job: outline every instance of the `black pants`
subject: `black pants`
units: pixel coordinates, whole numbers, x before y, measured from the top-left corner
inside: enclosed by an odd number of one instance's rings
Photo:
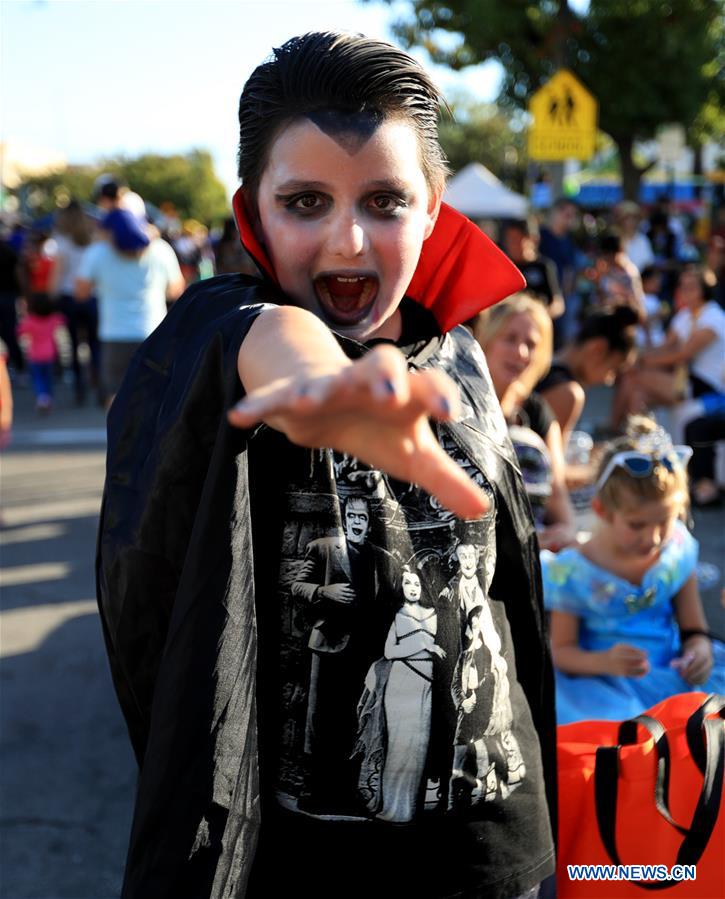
[[[71,362],[76,392],[81,393],[85,386],[84,377],[78,354],[81,335],[85,335],[91,355],[91,369],[96,379],[99,373],[100,353],[100,346],[97,333],[98,320],[96,300],[78,302],[74,297],[67,295],[61,295],[58,302],[59,310],[65,317],[71,343],[72,353]]]
[[[685,430],[685,437],[686,443],[693,448],[693,455],[689,465],[689,472],[694,482],[704,479],[714,480],[715,456],[715,445],[717,441],[725,439],[725,415],[712,415],[696,419],[688,423]]]

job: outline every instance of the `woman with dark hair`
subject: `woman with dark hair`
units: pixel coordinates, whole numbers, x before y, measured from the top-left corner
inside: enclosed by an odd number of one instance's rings
[[[431,728],[432,685],[434,680],[434,658],[445,658],[445,651],[435,642],[437,630],[437,612],[431,600],[427,598],[418,572],[406,564],[401,573],[401,602],[386,639],[383,658],[372,665],[366,678],[366,688],[359,705],[360,729],[356,751],[364,753],[359,784],[363,798],[379,820],[406,824],[414,818],[424,792],[423,785]]]
[[[636,339],[636,326],[639,321],[638,313],[628,306],[618,306],[608,311],[592,313],[582,324],[575,340],[555,357],[549,372],[536,386],[536,392],[544,398],[552,409],[561,429],[565,446],[581,415],[585,400],[586,387],[604,384],[612,385],[618,375],[633,362]]]
[[[696,399],[708,393],[725,393],[725,312],[709,297],[715,281],[709,272],[697,265],[689,265],[684,267],[678,278],[674,296],[677,312],[670,323],[665,342],[660,346],[644,352],[638,360],[638,365],[623,378],[616,397],[613,412],[613,425],[618,428],[630,415],[648,411],[654,406],[672,406],[686,399]]]
[[[447,169],[437,136],[440,95],[418,63],[388,43],[356,35],[314,33],[291,39],[251,74],[239,104],[241,188],[234,200],[240,235],[264,276],[227,275],[193,284],[137,354],[109,415],[109,459],[97,565],[100,605],[114,678],[141,768],[123,899],[285,895],[301,891],[324,897],[411,894],[441,897],[465,893],[499,899],[533,895],[553,869],[551,816],[555,807],[552,675],[544,631],[535,530],[518,468],[478,345],[459,323],[524,285],[516,268],[473,224],[440,203]],[[396,560],[425,557],[428,594],[443,595],[456,522],[476,517],[482,537],[469,554],[481,567],[474,577],[500,657],[496,690],[508,699],[506,740],[521,751],[519,787],[473,797],[464,811],[448,803],[456,741],[453,676],[466,628],[458,604],[471,577],[463,571],[438,620],[418,601],[415,574],[407,573],[403,610],[390,608]],[[359,797],[358,704],[370,666],[387,653],[407,671],[395,687],[395,769],[384,773],[401,793],[382,821]],[[449,696],[440,726],[425,729],[424,677],[447,628],[440,694]],[[409,801],[425,743],[441,762],[440,799],[435,808]],[[482,735],[491,726],[485,694],[470,714],[469,733]],[[421,633],[408,638],[406,621]]]

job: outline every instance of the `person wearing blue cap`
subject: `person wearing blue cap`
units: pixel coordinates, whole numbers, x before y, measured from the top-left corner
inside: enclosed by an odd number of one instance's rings
[[[129,210],[118,207],[111,210],[102,221],[101,226],[109,240],[95,242],[87,249],[82,259],[76,285],[75,297],[83,302],[95,294],[99,304],[99,337],[101,344],[101,378],[103,394],[109,406],[116,393],[130,361],[136,350],[165,318],[167,300],[175,300],[182,292],[185,286],[175,254],[168,243],[151,235],[142,221]]]

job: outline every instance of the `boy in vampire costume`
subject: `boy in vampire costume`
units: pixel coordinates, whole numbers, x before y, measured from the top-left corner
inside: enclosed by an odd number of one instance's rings
[[[446,167],[437,139],[438,93],[421,67],[398,48],[360,36],[317,33],[291,39],[251,75],[239,100],[241,188],[234,201],[240,235],[263,277],[228,275],[193,285],[136,355],[109,415],[107,477],[100,523],[97,566],[99,603],[113,679],[141,771],[122,895],[126,899],[198,899],[272,895],[301,889],[319,896],[533,897],[552,870],[556,795],[552,675],[543,624],[537,544],[528,501],[481,350],[460,323],[522,286],[522,276],[471,223],[441,203]],[[425,560],[426,594],[446,599],[425,642],[434,667],[401,653],[394,696],[395,722],[380,720],[382,736],[395,724],[395,746],[405,745],[407,722],[432,721],[429,739],[409,734],[418,751],[412,790],[394,822],[378,818],[359,792],[361,753],[355,751],[358,707],[370,666],[383,657],[398,612],[403,565],[411,559]],[[517,787],[461,804],[445,795],[462,745],[491,745],[493,736],[516,747]],[[481,617],[462,614],[457,531],[464,520],[475,519],[476,602],[496,636],[482,633]],[[491,730],[493,676],[485,676],[492,644],[506,683],[506,724]],[[410,785],[405,751],[389,752],[384,783]],[[473,688],[472,659],[481,671],[463,735],[458,708]],[[432,691],[404,673],[406,665],[431,673]],[[437,782],[441,801],[425,801]]]

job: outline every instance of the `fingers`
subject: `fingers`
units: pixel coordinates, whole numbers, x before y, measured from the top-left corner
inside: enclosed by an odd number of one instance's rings
[[[712,663],[709,655],[691,652],[685,654],[682,658],[683,664],[680,672],[683,678],[690,684],[700,684],[707,680],[710,672]]]
[[[457,386],[445,373],[435,370],[426,370],[426,371],[411,375],[412,393],[425,408],[427,415],[438,420],[455,420],[459,418],[461,413],[460,393]]]
[[[634,676],[641,676],[647,673],[649,669],[648,657],[644,651],[633,648],[629,648],[625,657],[629,672]]]
[[[646,675],[649,671],[649,664],[646,662],[640,663],[631,666],[629,673],[631,677],[642,677]]]
[[[637,653],[637,655],[632,655],[627,661],[628,672],[631,676],[640,677],[648,673],[649,669],[649,663],[646,654],[642,653]]]
[[[615,644],[611,651],[617,668],[620,674],[630,677],[640,677],[648,673],[650,669],[647,653],[627,644]]]
[[[305,446],[327,446],[350,454],[398,479],[417,484],[460,518],[474,519],[486,514],[490,505],[487,496],[445,452],[435,438],[428,423],[429,418],[444,420],[455,418],[460,412],[459,388],[444,373],[436,371],[409,373],[404,356],[395,347],[383,346],[373,350],[362,359],[331,374],[309,378],[302,377],[277,381],[251,393],[227,414],[230,425],[246,428],[262,421],[285,433],[292,442]]]
[[[228,412],[228,422],[235,427],[248,428],[262,421],[273,424],[273,419],[288,415],[304,417],[315,413],[325,404],[331,404],[327,411],[334,412],[341,403],[354,401],[359,404],[367,396],[386,406],[398,406],[407,404],[410,395],[406,362],[401,353],[392,347],[381,347],[372,351],[361,360],[328,374],[302,372],[296,377],[277,380],[249,393]]]
[[[351,372],[351,383],[362,393],[367,393],[372,397],[392,407],[406,406],[410,399],[410,380],[405,357],[393,346],[381,346],[373,349],[353,366]]]
[[[490,503],[486,494],[445,452],[436,441],[427,423],[423,422],[427,433],[421,441],[421,448],[416,456],[413,476],[408,478],[438,499],[441,504],[459,517],[465,519],[476,519],[482,517],[490,509]]]
[[[361,393],[365,393],[392,412],[404,410],[411,415],[423,414],[441,420],[456,418],[460,413],[460,402],[458,388],[450,378],[442,372],[434,370],[419,372],[409,372],[405,358],[398,350],[390,346],[381,346],[374,349],[350,370],[350,381]]]
[[[249,428],[261,421],[275,425],[271,419],[287,415],[302,417],[316,415],[323,406],[331,415],[343,410],[366,412],[392,419],[400,415],[402,420],[411,420],[420,414],[440,420],[455,419],[460,413],[459,389],[448,376],[439,371],[409,372],[404,356],[395,347],[383,346],[374,349],[362,359],[331,374],[308,377],[303,374],[299,378],[279,380],[250,393],[228,412],[229,423],[234,427]]]

